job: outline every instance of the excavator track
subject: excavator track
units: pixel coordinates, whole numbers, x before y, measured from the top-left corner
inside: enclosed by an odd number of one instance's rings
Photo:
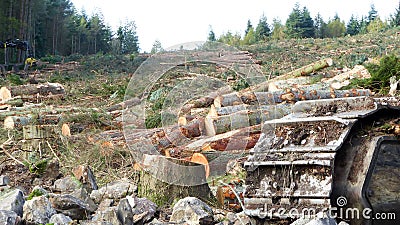
[[[295,104],[292,109],[292,113],[283,118],[265,122],[261,136],[257,144],[251,152],[245,164],[247,172],[246,189],[244,196],[244,210],[247,215],[268,219],[279,218],[298,217],[323,211],[336,206],[338,197],[345,197],[356,204],[350,204],[346,206],[363,208],[371,206],[363,195],[363,189],[368,182],[368,174],[374,170],[375,161],[373,156],[376,152],[377,140],[373,138],[371,132],[367,135],[366,130],[379,126],[380,120],[387,116],[391,120],[400,118],[399,98],[384,98],[376,99],[369,97],[353,97],[322,100],[302,101]],[[398,135],[385,133],[384,136],[392,136],[393,140],[398,140]],[[355,143],[351,140],[358,137],[359,142]],[[360,219],[358,224],[368,224]],[[367,148],[367,142],[371,147]]]

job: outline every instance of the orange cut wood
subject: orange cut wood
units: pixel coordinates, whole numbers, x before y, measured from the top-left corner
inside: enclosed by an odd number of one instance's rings
[[[202,154],[200,153],[195,153],[191,156],[190,161],[193,162],[204,165],[206,173],[206,177],[207,179],[210,173],[210,170],[207,158]]]

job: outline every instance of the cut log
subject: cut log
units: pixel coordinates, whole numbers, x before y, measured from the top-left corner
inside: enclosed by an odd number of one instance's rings
[[[282,110],[277,110],[275,106],[271,106],[268,110],[253,110],[255,111],[248,110],[240,111],[229,115],[216,117],[210,116],[206,117],[205,123],[206,133],[208,136],[212,136],[223,133],[233,130],[242,128],[256,125],[261,124],[266,121],[269,120],[280,118],[288,114],[289,110],[288,111]]]
[[[182,116],[178,118],[178,125],[183,126],[187,125],[187,124],[197,118],[195,117],[197,116],[189,115],[184,115],[186,116]]]
[[[5,101],[1,101],[0,104],[0,108],[1,110],[8,109],[11,107],[19,107],[23,106],[23,100],[20,98],[11,98]]]
[[[68,124],[63,124],[62,127],[62,135],[67,136],[65,137],[70,137],[71,135],[70,128]]]
[[[365,96],[369,96],[373,93],[367,89],[337,90],[317,90],[312,86],[310,87],[306,87],[299,89],[291,89],[283,90],[272,92],[256,92],[234,93],[236,99],[241,99],[242,104],[255,105],[271,105],[284,102],[289,102],[293,103],[298,101],[307,100],[327,99],[331,98],[352,97]],[[233,101],[224,100],[225,98],[232,99],[232,95],[223,95],[218,97],[222,100],[222,104],[218,104],[224,107],[229,106],[233,106],[235,102]],[[217,104],[214,105],[217,107]]]
[[[210,150],[217,150],[210,147],[214,143],[220,142],[223,140],[233,139],[236,137],[242,137],[249,136],[255,134],[260,134],[261,130],[261,125],[255,125],[257,126],[253,126],[235,130],[220,134],[213,136],[214,137],[203,138],[193,142],[185,146],[185,150],[191,152],[198,152]],[[238,148],[241,149],[243,148]]]
[[[268,87],[270,83],[279,80],[284,80],[290,78],[309,75],[310,74],[316,71],[323,69],[332,65],[333,65],[333,61],[331,58],[327,58],[315,62],[308,65],[300,68],[288,73],[277,77],[268,81],[266,81],[261,83],[242,90],[241,92],[250,92],[248,91],[257,92],[261,92],[268,91]]]
[[[37,117],[32,115],[25,115],[23,116],[9,116],[4,119],[4,128],[9,129],[22,129],[23,126],[31,124],[32,125],[36,125],[57,124],[61,119],[61,115],[41,115]]]
[[[291,104],[287,104],[269,105],[247,105],[241,104],[243,105],[238,105],[223,107],[217,108],[213,105],[211,106],[210,111],[208,115],[210,117],[215,117],[227,115],[246,110],[253,111],[258,111],[256,110],[274,112],[278,111],[279,114],[285,115],[289,114],[292,106]]]
[[[160,132],[158,132],[155,138],[159,149],[163,149],[168,148],[174,146],[180,146],[184,145],[192,138],[201,136],[204,131],[204,120],[202,119],[195,119],[188,124],[184,126],[174,126],[170,128],[165,129]]]
[[[27,124],[31,123],[32,117],[30,116],[9,116],[4,119],[4,128],[7,129],[11,129],[11,130],[19,127],[20,128],[22,129],[22,126],[29,125]]]
[[[6,101],[12,98],[10,90],[5,87],[1,87],[0,90],[0,97],[1,101]]]
[[[135,98],[130,99],[114,105],[107,108],[107,111],[110,112],[123,110],[127,108],[132,107],[132,106],[140,104],[141,100],[140,99],[135,97]]]
[[[64,94],[65,94],[65,92],[64,88],[61,84],[57,83],[48,83],[46,84],[30,84],[26,85],[14,86],[7,87],[8,90],[10,90],[12,96],[37,95],[35,94],[38,94],[44,96],[51,94],[51,95]]]

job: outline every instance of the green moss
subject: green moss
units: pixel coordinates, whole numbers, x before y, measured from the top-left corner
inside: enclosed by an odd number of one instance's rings
[[[38,189],[33,190],[27,197],[27,200],[30,200],[34,198],[35,197],[41,196],[45,194],[46,193],[44,193]]]

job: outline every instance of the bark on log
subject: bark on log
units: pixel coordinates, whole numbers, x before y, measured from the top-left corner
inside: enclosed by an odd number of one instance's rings
[[[306,87],[299,89],[291,89],[283,90],[272,92],[252,92],[238,93],[238,92],[227,95],[219,96],[219,102],[215,101],[215,107],[221,106],[219,107],[233,106],[240,98],[241,104],[256,105],[271,105],[284,102],[295,102],[305,100],[330,99],[329,98],[353,97],[364,96],[369,96],[373,93],[367,89],[337,90],[321,90],[311,89],[314,87]]]
[[[23,137],[25,140],[40,139],[52,138],[57,137],[57,134],[59,130],[59,127],[56,125],[26,125],[28,126],[23,126]]]
[[[281,76],[279,76],[275,78],[250,87],[243,90],[240,92],[248,92],[250,91],[255,92],[259,92],[268,91],[268,87],[271,82],[279,80],[284,80],[290,78],[308,75],[316,71],[323,69],[332,65],[334,61],[330,58],[326,58],[315,62],[308,65],[300,68],[288,73]]]
[[[25,96],[30,96],[37,95],[44,96],[61,95],[65,95],[65,92],[64,88],[61,84],[57,83],[47,83],[45,84],[33,84],[35,85],[30,84],[26,85],[14,86],[7,87],[7,88],[10,92],[12,96],[22,96],[23,99],[24,97]]]
[[[116,111],[123,110],[132,106],[140,104],[141,100],[140,99],[135,97],[135,98],[130,99],[114,105],[107,108],[107,111],[110,112]]]
[[[23,100],[20,98],[11,98],[5,101],[1,101],[0,104],[0,109],[7,109],[11,107],[19,107],[23,106]]]
[[[283,117],[289,113],[288,111],[280,110],[276,110],[276,107],[271,107],[270,110],[256,110],[252,111],[248,110],[240,111],[229,115],[216,117],[212,116],[206,117],[205,123],[206,133],[208,136],[212,136],[223,133],[233,130],[242,128],[256,125],[261,124],[266,121]]]
[[[9,116],[4,119],[4,128],[9,129],[21,129],[22,127],[23,126],[31,124],[32,125],[37,124],[35,125],[58,124],[61,119],[61,115],[55,114],[57,115],[39,115],[36,119],[34,115],[14,116]]]
[[[193,142],[185,146],[185,151],[194,152],[199,152],[203,151],[212,150],[210,146],[214,145],[216,145],[212,143],[217,143],[226,142],[223,140],[227,140],[231,139],[233,140],[237,138],[235,137],[242,137],[251,136],[255,134],[260,134],[261,130],[261,125],[256,125],[254,126],[248,127],[235,130],[220,134],[213,136],[214,137],[203,138],[199,140]],[[218,148],[222,150],[223,147]],[[227,145],[226,145],[224,149],[226,149]],[[236,148],[239,149],[243,149],[241,148]],[[234,146],[232,143],[232,147]]]
[[[243,105],[237,105],[224,107],[216,108],[213,104],[210,108],[210,111],[208,115],[210,117],[214,117],[223,116],[246,110],[252,111],[256,111],[258,110],[262,111],[277,112],[280,114],[289,114],[292,107],[292,105],[290,104],[267,105],[247,105],[241,104]]]

